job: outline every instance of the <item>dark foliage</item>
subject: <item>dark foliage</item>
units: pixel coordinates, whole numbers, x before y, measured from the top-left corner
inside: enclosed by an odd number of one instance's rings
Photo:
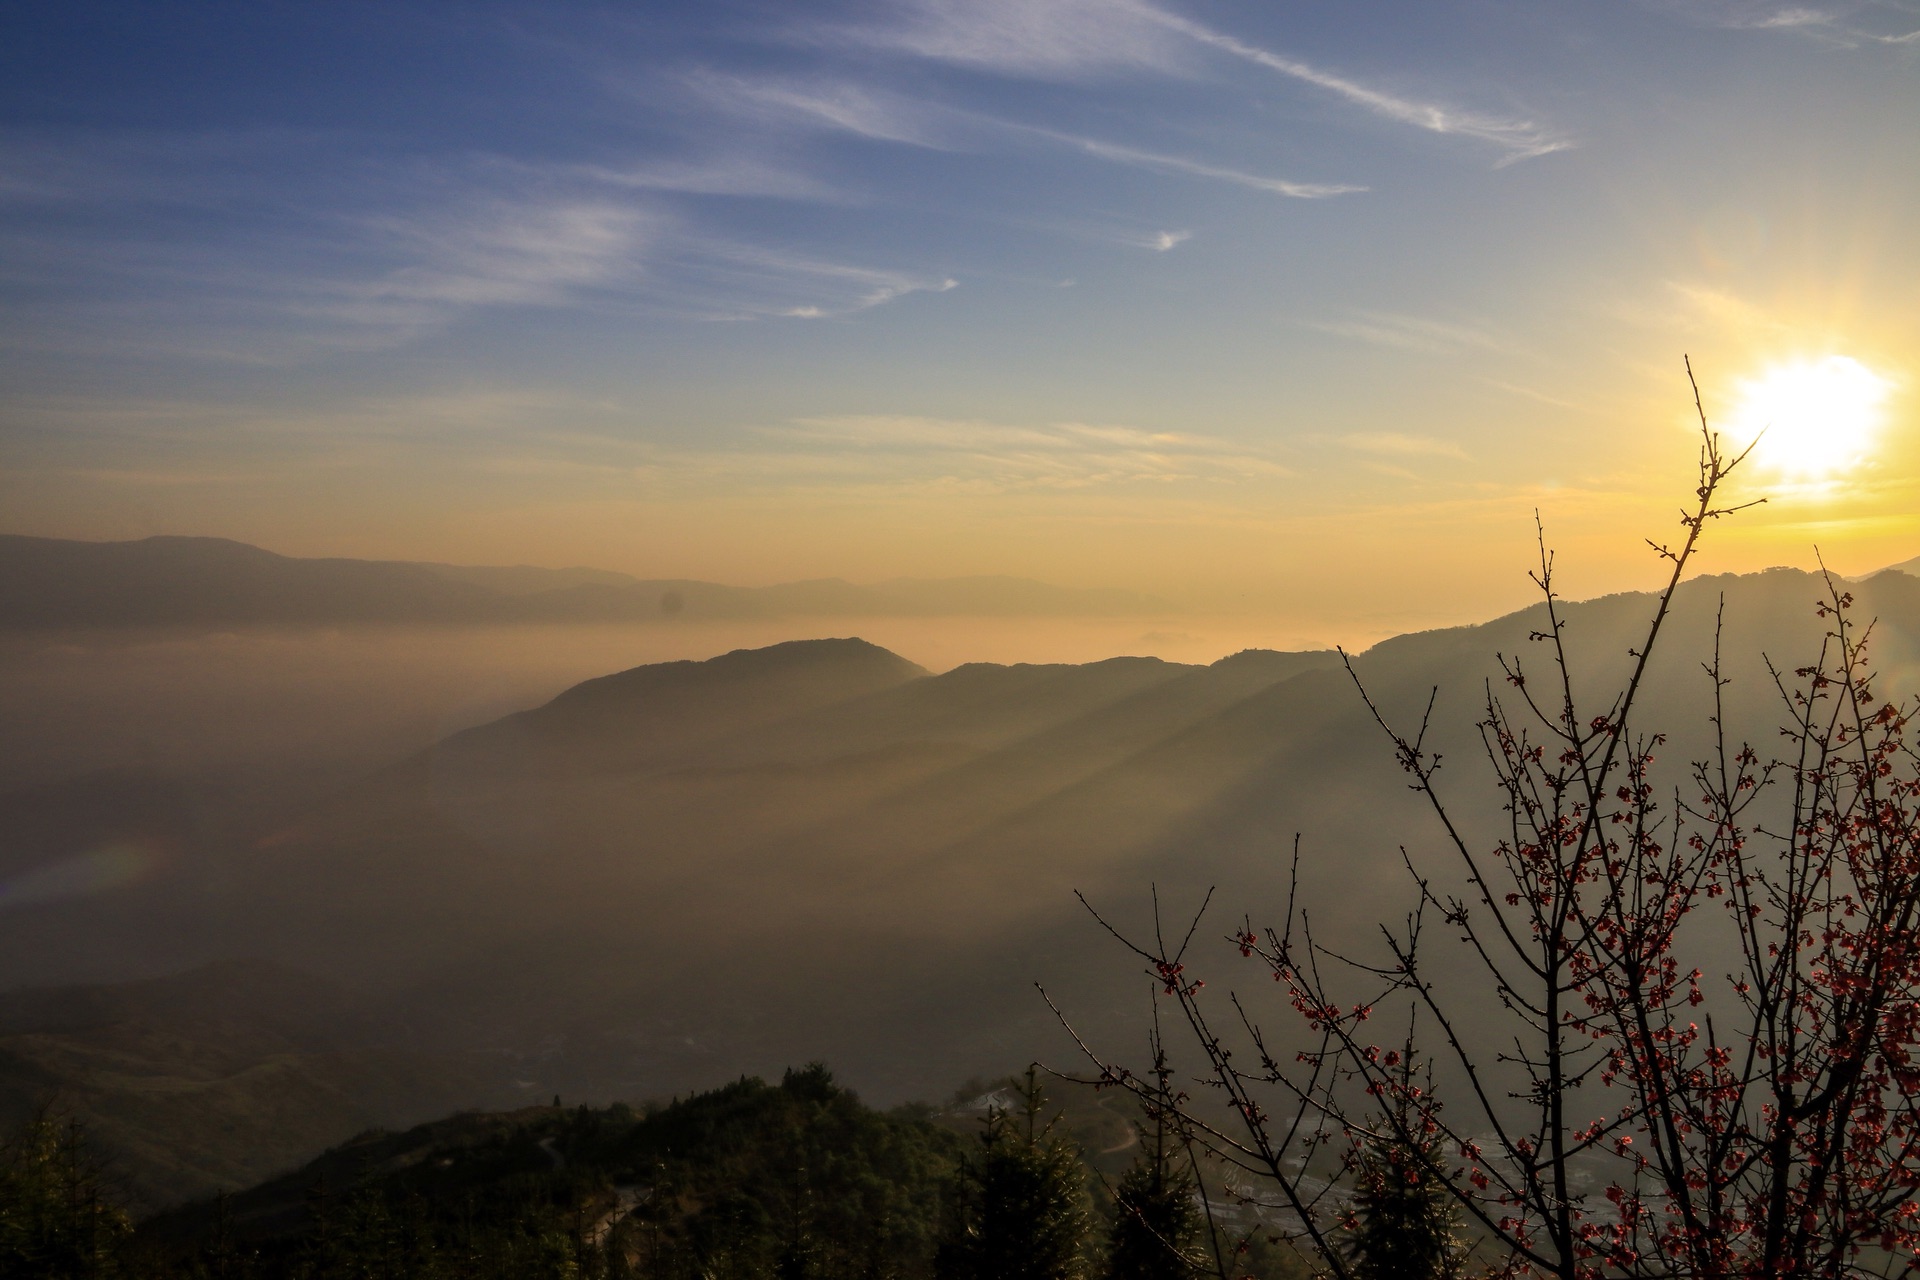
[[[1182,1165],[1169,1157],[1162,1130],[1131,1168],[1124,1174],[1115,1191],[1115,1215],[1111,1235],[1107,1274],[1110,1280],[1187,1280],[1200,1274],[1196,1260],[1203,1230],[1194,1181]]]
[[[49,1280],[119,1275],[118,1252],[130,1229],[126,1216],[115,1204],[78,1123],[43,1110],[0,1146],[0,1277],[45,1277]]]
[[[935,1273],[942,1280],[1077,1280],[1088,1273],[1085,1255],[1092,1224],[1083,1167],[1075,1151],[1039,1116],[1045,1104],[1032,1069],[1020,1089],[1021,1115],[994,1106],[987,1111],[978,1148],[956,1182],[948,1229],[940,1244]]]
[[[613,1280],[618,1277],[850,1280],[929,1275],[942,1190],[958,1167],[962,1140],[917,1114],[871,1111],[818,1065],[788,1073],[779,1087],[752,1078],[642,1114],[619,1104],[603,1110],[540,1108],[501,1117],[463,1117],[363,1144],[362,1171],[339,1186],[325,1180],[338,1158],[242,1196],[162,1216],[143,1225],[135,1242],[137,1275],[157,1277],[229,1277],[235,1280],[453,1280]]]
[[[1358,1160],[1353,1197],[1354,1211],[1347,1238],[1347,1257],[1355,1280],[1449,1280],[1461,1274],[1464,1250],[1459,1234],[1462,1215],[1455,1192],[1448,1184],[1444,1156],[1433,1143],[1383,1136],[1368,1143]]]

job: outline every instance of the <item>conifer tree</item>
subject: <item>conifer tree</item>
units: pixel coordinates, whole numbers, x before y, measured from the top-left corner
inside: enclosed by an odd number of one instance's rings
[[[1201,1219],[1194,1201],[1195,1187],[1191,1175],[1168,1155],[1164,1121],[1156,1116],[1150,1143],[1123,1176],[1115,1192],[1117,1215],[1112,1229],[1107,1275],[1110,1280],[1186,1280],[1198,1274],[1195,1252],[1201,1236]]]
[[[1419,1083],[1414,1072],[1415,1052],[1410,1034],[1405,1049],[1397,1056],[1397,1070],[1386,1086],[1391,1109],[1358,1152],[1352,1220],[1347,1228],[1346,1253],[1355,1280],[1454,1280],[1461,1272],[1465,1251],[1460,1235],[1461,1217],[1459,1197],[1448,1183],[1436,1128],[1428,1125],[1433,1109],[1430,1078]]]
[[[978,1153],[963,1171],[954,1190],[952,1220],[934,1261],[939,1280],[1080,1280],[1087,1275],[1084,1254],[1091,1224],[1082,1167],[1076,1153],[1039,1118],[1045,1101],[1032,1067],[1020,1085],[1021,1113],[1017,1118],[998,1106],[988,1108]]]
[[[0,1276],[58,1280],[90,1280],[119,1274],[117,1253],[130,1231],[130,1222],[109,1193],[99,1166],[89,1151],[82,1126],[75,1120],[62,1121],[44,1109],[0,1146]]]
[[[1161,1042],[1156,1005],[1153,1038],[1156,1086],[1144,1104],[1150,1131],[1141,1133],[1141,1152],[1115,1189],[1116,1215],[1109,1241],[1107,1280],[1189,1280],[1199,1274],[1199,1247],[1203,1224],[1196,1204],[1197,1184],[1188,1169],[1174,1159],[1169,1149],[1168,1118],[1178,1119],[1177,1104],[1169,1083],[1172,1073]]]
[[[1460,1212],[1457,1197],[1448,1187],[1431,1143],[1411,1142],[1390,1136],[1372,1140],[1361,1156],[1354,1205],[1355,1222],[1349,1232],[1348,1254],[1356,1280],[1451,1280],[1460,1274],[1464,1250],[1458,1235]]]

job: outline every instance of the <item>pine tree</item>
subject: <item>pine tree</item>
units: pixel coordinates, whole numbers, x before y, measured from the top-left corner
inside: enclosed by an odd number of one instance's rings
[[[1415,1086],[1411,1039],[1404,1053],[1392,1110],[1358,1154],[1353,1221],[1347,1232],[1346,1252],[1355,1280],[1452,1280],[1461,1274],[1466,1249],[1460,1236],[1461,1214],[1458,1197],[1448,1183],[1438,1141],[1426,1119],[1430,1105],[1415,1102],[1431,1089]]]
[[[1460,1212],[1454,1193],[1444,1185],[1444,1175],[1428,1145],[1386,1137],[1373,1141],[1362,1155],[1355,1204],[1356,1223],[1349,1235],[1348,1254],[1356,1280],[1451,1280],[1459,1274],[1464,1250],[1458,1235]]]
[[[62,1121],[43,1110],[0,1146],[0,1275],[65,1280],[90,1280],[119,1274],[118,1253],[130,1231],[130,1221],[109,1194],[99,1166],[89,1151],[83,1128],[76,1120]]]
[[[1117,1215],[1112,1229],[1107,1274],[1109,1280],[1186,1280],[1199,1274],[1195,1254],[1203,1229],[1195,1200],[1195,1185],[1190,1174],[1168,1155],[1164,1115],[1156,1110],[1151,1135],[1138,1158],[1121,1179],[1115,1193]]]
[[[1086,1274],[1084,1251],[1091,1224],[1082,1167],[1076,1153],[1039,1118],[1045,1101],[1031,1067],[1020,1090],[1023,1113],[1016,1119],[997,1106],[988,1109],[979,1150],[955,1186],[952,1221],[934,1262],[939,1280],[1081,1280]]]

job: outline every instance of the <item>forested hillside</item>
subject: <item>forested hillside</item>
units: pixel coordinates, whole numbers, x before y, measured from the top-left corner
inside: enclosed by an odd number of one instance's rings
[[[537,1106],[508,1112],[463,1114],[400,1132],[370,1131],[275,1180],[132,1223],[116,1205],[111,1178],[97,1167],[82,1128],[47,1116],[16,1129],[0,1162],[0,1275],[199,1280],[612,1280],[617,1277],[837,1280],[932,1277],[986,1280],[978,1248],[1025,1250],[1046,1239],[1061,1251],[1051,1275],[1127,1275],[1127,1251],[1141,1246],[1114,1229],[1127,1213],[1113,1199],[1128,1170],[1152,1164],[1129,1124],[1082,1096],[1077,1122],[1048,1107],[1034,1085],[1015,1081],[942,1112],[926,1105],[872,1110],[818,1065],[787,1071],[777,1087],[752,1078],[649,1108]],[[1179,1249],[1195,1263],[1217,1246],[1251,1280],[1289,1280],[1303,1272],[1256,1230],[1204,1241],[1195,1209],[1181,1213]],[[1105,1148],[1093,1146],[1117,1130],[1127,1137]]]

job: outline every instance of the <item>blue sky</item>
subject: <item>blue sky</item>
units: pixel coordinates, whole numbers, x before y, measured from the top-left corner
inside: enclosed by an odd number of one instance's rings
[[[1536,506],[1557,518],[1600,589],[1635,581],[1638,535],[1687,488],[1685,351],[1717,413],[1779,363],[1847,357],[1885,382],[1871,454],[1843,477],[1774,476],[1771,509],[1723,544],[1726,568],[1802,559],[1815,540],[1864,561],[1918,554],[1909,399],[1920,292],[1920,2],[1232,3],[1221,0],[899,0],[878,4],[64,4],[9,7],[0,48],[0,511],[8,530],[87,537],[214,532],[294,552],[577,563],[736,580],[1002,572],[1184,595],[1197,606],[1282,608],[1307,592],[1350,614],[1384,593],[1434,618],[1503,600]]]

